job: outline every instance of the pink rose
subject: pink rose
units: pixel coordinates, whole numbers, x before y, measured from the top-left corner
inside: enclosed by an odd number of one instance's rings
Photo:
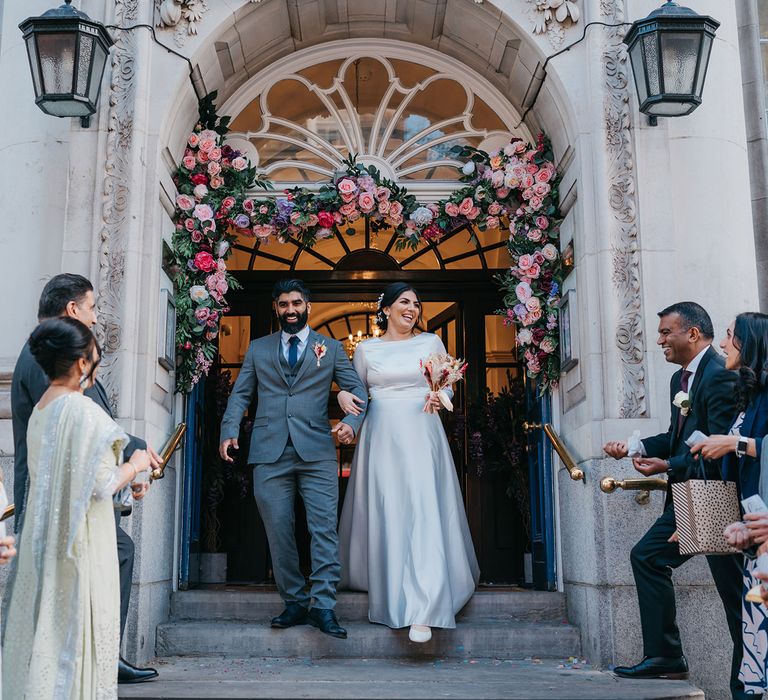
[[[187,142],[189,146],[193,148],[197,147],[200,141],[199,135],[195,133],[194,133],[189,136],[189,137]]]
[[[192,241],[196,243],[200,243],[203,239],[203,235],[200,231],[195,229],[194,231],[193,229],[190,236]]]
[[[445,210],[449,217],[457,217],[459,214],[459,206],[452,202],[448,202],[445,206]]]
[[[499,155],[494,155],[496,156],[491,157],[489,162],[492,170],[498,170],[501,166],[503,162],[503,158]]]
[[[361,214],[360,210],[356,209],[354,209],[351,214],[347,217],[349,222],[352,223],[360,219],[361,218]]]
[[[538,167],[535,163],[530,163],[526,168],[526,172],[533,175],[537,172],[539,168]]]
[[[392,214],[390,208],[390,213],[388,217],[389,222],[396,227],[403,223],[403,218],[401,214],[395,215]]]
[[[533,312],[540,309],[540,300],[535,296],[531,296],[525,303],[527,309],[531,312]]]
[[[197,159],[198,163],[202,163],[200,164],[207,163],[209,160],[208,153],[205,151],[199,151],[197,154]]]
[[[357,196],[355,192],[352,192],[348,193],[341,193],[341,198],[343,202],[348,203],[355,201]]]
[[[554,261],[558,256],[558,250],[553,244],[549,243],[542,247],[541,255],[547,260]]]
[[[480,209],[477,207],[472,207],[468,213],[466,215],[469,220],[473,220],[477,218],[477,217],[480,213]]]
[[[376,207],[376,202],[374,196],[369,192],[364,192],[358,197],[358,202],[361,210],[365,213],[370,213]]]
[[[379,201],[378,205],[378,209],[379,213],[384,214],[388,214],[390,207],[390,203],[387,199]]]
[[[195,220],[191,218],[187,218],[184,223],[184,228],[188,231],[192,231],[196,229],[196,225]]]
[[[486,229],[495,229],[499,227],[500,222],[498,217],[494,216],[489,216],[486,221]]]
[[[532,161],[538,154],[537,150],[533,149],[532,149],[528,151],[527,151],[524,157],[525,157],[526,160]]]
[[[531,174],[527,173],[520,179],[523,188],[530,188],[534,185],[535,181],[534,177]]]
[[[494,202],[489,205],[488,210],[488,214],[492,216],[497,216],[502,212],[502,207],[498,202]]]
[[[537,279],[540,274],[540,265],[535,262],[526,270],[526,276],[532,279]]]
[[[199,201],[205,198],[208,194],[208,189],[206,185],[202,184],[199,184],[194,187],[193,192],[195,198]]]
[[[377,201],[388,201],[391,194],[391,191],[387,187],[381,186],[376,188],[375,194]]]
[[[333,231],[329,228],[324,228],[320,227],[316,232],[315,236],[317,240],[322,240],[330,237],[333,235]]]
[[[356,211],[356,205],[354,202],[350,202],[345,204],[340,207],[339,212],[345,217],[349,217],[352,213]]]
[[[210,272],[216,268],[216,263],[211,253],[204,251],[200,251],[195,256],[193,262],[194,266],[202,272]]]
[[[517,140],[519,141],[515,142],[515,147],[514,151],[516,154],[520,154],[524,153],[526,149],[526,144],[521,140]]]
[[[536,196],[530,197],[529,204],[534,211],[540,209],[543,203],[543,198]]]
[[[236,170],[240,171],[244,170],[247,166],[247,160],[241,156],[234,158],[231,162],[232,167]]]
[[[535,176],[536,181],[540,183],[548,183],[551,179],[553,175],[552,171],[549,167],[545,166],[538,171]]]
[[[199,146],[200,150],[209,154],[211,150],[216,147],[216,141],[211,138],[205,138],[200,140]],[[210,155],[207,156],[210,158]]]
[[[312,213],[308,216],[306,224],[307,227],[313,227],[318,224],[318,216]]]
[[[344,178],[337,183],[337,189],[342,195],[347,194],[353,193],[357,191],[357,186],[354,181],[348,178]]]
[[[195,202],[193,198],[185,194],[179,194],[176,199],[176,204],[181,210],[185,211],[189,211],[193,209],[195,205]]]
[[[524,282],[522,282],[517,285],[515,289],[516,295],[520,302],[524,304],[531,298],[532,294],[532,290],[529,284]]]
[[[222,200],[221,207],[226,209],[230,209],[234,206],[236,202],[235,198],[231,196],[227,196]],[[247,210],[245,206],[245,201],[250,201],[246,199],[243,203],[243,209]],[[253,209],[253,203],[251,199],[251,212]]]
[[[317,216],[319,225],[323,228],[327,229],[331,229],[334,225],[335,221],[333,214],[327,211],[320,211]]]
[[[498,188],[496,191],[496,195],[498,199],[506,199],[509,195],[511,190],[507,187],[501,187],[503,188]]]
[[[224,183],[224,179],[217,175],[211,177],[210,184],[211,188],[216,189],[220,188]]]
[[[534,194],[539,197],[545,197],[550,191],[550,185],[546,183],[536,183],[533,187]]]
[[[527,254],[522,254],[518,260],[518,266],[520,270],[524,271],[528,270],[533,263],[533,259],[531,255]]]
[[[459,214],[466,216],[472,209],[474,205],[472,198],[466,196],[459,205]]]
[[[290,215],[290,219],[291,223],[295,224],[299,224],[301,220],[302,216],[301,212],[297,211],[293,211]]]
[[[551,339],[546,338],[541,341],[540,345],[540,349],[548,354],[554,353],[555,346]]]
[[[498,170],[493,172],[491,179],[491,183],[494,188],[500,187],[504,184],[505,180],[505,175],[504,171]]]
[[[221,171],[221,166],[218,162],[214,161],[210,161],[207,167],[207,171],[211,176],[218,175]]]
[[[527,368],[529,373],[536,374],[540,372],[540,367],[538,359],[534,358],[527,362]]]
[[[527,238],[532,241],[537,242],[541,240],[542,236],[542,231],[538,229],[534,228],[528,230],[527,234]]]
[[[390,204],[389,211],[390,217],[398,217],[402,214],[403,208],[402,204],[397,201],[391,201]]]
[[[539,251],[538,251],[533,254],[533,258],[534,262],[540,265],[544,263],[545,259],[544,255]]]
[[[220,147],[212,147],[208,153],[209,159],[212,161],[220,161],[222,154]]]
[[[274,228],[270,225],[255,225],[253,228],[253,232],[256,237],[263,242],[270,237],[270,235],[274,232]]]
[[[194,155],[193,155],[183,157],[183,165],[187,170],[192,170],[196,167],[197,161]]]
[[[262,214],[267,214],[269,211],[269,207],[266,205],[261,205],[259,208],[259,212]]]
[[[194,315],[197,321],[202,324],[206,322],[210,316],[210,309],[207,307],[200,307],[195,310]]]
[[[541,215],[536,217],[535,222],[537,227],[541,229],[547,229],[549,225],[549,219],[545,216]]]
[[[212,208],[207,204],[199,204],[194,207],[193,215],[201,221],[208,221],[213,219],[214,214]]]

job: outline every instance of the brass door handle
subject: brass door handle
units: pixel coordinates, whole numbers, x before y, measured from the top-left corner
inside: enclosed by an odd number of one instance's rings
[[[605,493],[612,493],[618,489],[627,490],[643,491],[662,490],[666,490],[667,486],[667,480],[662,478],[655,477],[618,480],[612,477],[604,477],[600,483],[600,489]]]
[[[524,432],[529,433],[535,430],[543,428],[543,424],[539,423],[525,421],[522,423]]]

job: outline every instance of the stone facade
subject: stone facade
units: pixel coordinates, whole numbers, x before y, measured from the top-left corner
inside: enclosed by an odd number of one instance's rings
[[[521,0],[348,0],[228,0],[167,3],[153,0],[84,0],[77,5],[92,17],[110,24],[158,24],[158,40],[189,57],[207,91],[218,89],[221,113],[236,114],[247,102],[260,73],[300,52],[321,52],[329,43],[371,38],[435,51],[463,64],[505,96],[530,136],[543,129],[551,138],[563,175],[564,239],[574,241],[575,267],[565,286],[576,291],[578,365],[566,374],[552,405],[559,430],[588,473],[586,483],[558,479],[559,579],[591,660],[605,665],[633,661],[640,653],[638,617],[627,552],[661,508],[658,496],[642,507],[626,494],[604,495],[597,489],[601,476],[628,474],[630,467],[600,458],[604,440],[663,431],[668,421],[667,386],[672,371],[655,345],[656,310],[685,297],[707,306],[720,333],[737,311],[758,308],[758,283],[751,203],[765,200],[765,192],[751,192],[742,84],[732,77],[757,69],[741,65],[736,0],[701,0],[695,10],[720,19],[701,108],[689,117],[650,127],[638,112],[620,28],[590,27],[583,42],[552,61],[533,108],[526,100],[545,57],[578,38],[587,22],[619,23],[646,15],[660,3],[656,0],[632,2],[630,16],[622,0],[577,0],[564,15],[537,16],[537,5]],[[161,290],[171,286],[160,265],[163,240],[169,238],[173,187],[170,174],[197,114],[188,63],[154,43],[147,29],[119,33],[103,83],[99,111],[88,130],[75,121],[44,116],[35,106],[18,23],[27,16],[44,12],[51,2],[33,0],[0,8],[0,84],[11,108],[0,113],[0,162],[6,175],[0,194],[4,219],[0,241],[8,266],[0,284],[8,303],[0,346],[0,451],[8,485],[13,451],[7,400],[8,379],[18,351],[34,324],[37,294],[47,278],[63,270],[81,272],[96,282],[106,360],[103,374],[124,427],[158,445],[183,413],[183,401],[172,393],[173,376],[156,362]],[[126,523],[138,546],[127,653],[138,660],[153,656],[155,626],[167,617],[168,599],[176,581],[180,483],[172,466],[170,477],[157,485]],[[702,562],[694,562],[678,575],[681,624],[695,676],[713,698],[723,697],[727,647],[718,600]],[[696,646],[717,638],[719,652]],[[752,186],[763,186],[753,167]]]

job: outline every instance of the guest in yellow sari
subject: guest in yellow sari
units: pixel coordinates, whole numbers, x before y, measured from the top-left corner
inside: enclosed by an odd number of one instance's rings
[[[42,322],[30,336],[30,350],[50,379],[50,385],[31,415],[27,435],[30,485],[16,571],[12,573],[3,644],[3,692],[6,698],[74,700],[116,698],[119,645],[119,580],[112,495],[151,466],[147,451],[136,450],[128,463],[122,463],[121,454],[128,437],[106,413],[82,393],[93,382],[101,351],[88,327],[73,318],[59,318]]]

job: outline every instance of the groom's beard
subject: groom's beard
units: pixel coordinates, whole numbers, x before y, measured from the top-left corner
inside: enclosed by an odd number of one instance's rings
[[[291,335],[297,334],[299,332],[306,326],[308,319],[309,312],[307,308],[303,313],[299,314],[296,321],[292,322],[287,321],[285,317],[287,314],[279,315],[279,322],[282,330]]]

